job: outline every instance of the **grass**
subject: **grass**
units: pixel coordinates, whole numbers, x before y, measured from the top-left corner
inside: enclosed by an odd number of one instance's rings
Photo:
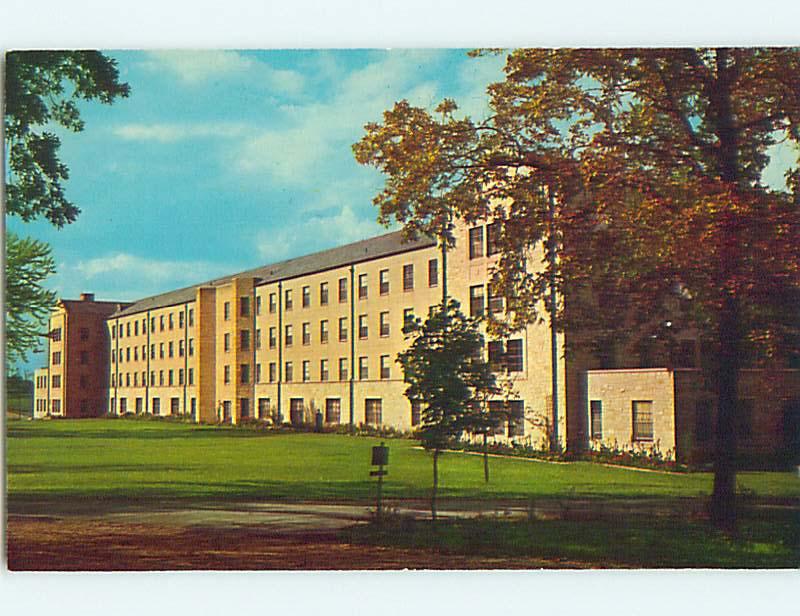
[[[276,434],[226,427],[200,426],[167,421],[91,420],[8,422],[7,450],[9,498],[78,498],[264,499],[365,501],[372,498],[375,482],[369,478],[370,449],[380,439],[326,434]],[[641,471],[582,462],[557,464],[507,458],[491,459],[492,481],[484,484],[480,456],[456,453],[444,455],[439,467],[442,498],[511,499],[583,497],[612,498],[696,497],[709,495],[712,479],[709,473],[673,474]],[[409,439],[390,439],[390,465],[383,491],[388,498],[427,498],[431,483],[431,457]],[[749,472],[738,475],[740,490],[757,497],[800,498],[800,478],[790,473]]]

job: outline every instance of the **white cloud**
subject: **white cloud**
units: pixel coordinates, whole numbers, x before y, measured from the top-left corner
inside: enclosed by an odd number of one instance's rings
[[[154,141],[162,143],[170,143],[195,138],[234,138],[241,137],[249,132],[249,127],[242,123],[174,124],[163,123],[145,124],[134,123],[119,126],[112,128],[112,133],[120,138],[131,141]]]

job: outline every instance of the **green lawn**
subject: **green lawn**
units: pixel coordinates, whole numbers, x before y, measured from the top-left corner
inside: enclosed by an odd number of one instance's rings
[[[356,501],[371,499],[375,483],[369,476],[370,448],[380,439],[327,434],[279,434],[234,428],[202,426],[163,421],[98,420],[10,421],[7,425],[8,490],[11,502],[18,498],[112,498],[349,500]],[[441,458],[440,479],[442,497],[529,499],[549,497],[692,497],[709,495],[712,479],[708,473],[666,474],[584,463],[555,464],[508,458],[491,459],[492,481],[487,485],[483,480],[481,457],[453,452]],[[431,458],[411,440],[391,439],[389,473],[384,487],[387,497],[426,498],[431,486]],[[791,473],[743,472],[738,479],[739,488],[755,496],[800,498],[800,478]]]

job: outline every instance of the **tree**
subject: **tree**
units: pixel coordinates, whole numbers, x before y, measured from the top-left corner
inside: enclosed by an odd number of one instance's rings
[[[495,379],[488,364],[482,359],[483,339],[476,320],[465,316],[461,311],[458,301],[450,300],[435,306],[425,323],[417,318],[406,325],[403,330],[411,345],[399,355],[397,360],[403,367],[407,398],[422,405],[421,425],[417,432],[424,448],[433,452],[433,486],[431,504],[432,520],[437,521],[438,461],[442,451],[455,438],[476,425],[479,419],[481,405],[489,395],[496,392]]]
[[[763,176],[773,146],[796,147],[800,140],[800,91],[796,78],[800,63],[798,49],[718,49],[515,50],[508,55],[504,80],[489,86],[492,116],[479,122],[452,119],[448,126],[459,134],[459,149],[438,148],[416,151],[396,135],[445,130],[425,121],[425,112],[398,102],[382,124],[366,126],[373,153],[370,160],[391,177],[383,201],[399,212],[413,210],[442,189],[467,198],[451,201],[463,219],[493,216],[504,223],[500,240],[501,258],[493,282],[508,298],[508,320],[489,324],[495,331],[512,330],[541,317],[541,306],[552,307],[549,291],[553,282],[558,290],[558,326],[581,344],[596,350],[630,341],[661,339],[668,345],[671,333],[682,327],[696,330],[715,359],[705,368],[718,393],[712,520],[719,528],[732,529],[735,524],[735,414],[741,351],[751,347],[766,360],[797,351],[797,314],[785,304],[800,288],[800,213],[800,171],[795,163],[787,172],[785,190],[766,186]],[[527,268],[532,249],[544,243],[547,257],[539,268]],[[416,143],[437,143],[435,138],[416,135]]]
[[[60,139],[46,128],[57,124],[73,132],[81,132],[84,127],[77,104],[78,100],[98,100],[106,105],[129,94],[129,84],[120,83],[116,62],[95,51],[17,51],[6,54],[5,107],[4,127],[7,158],[6,213],[27,222],[43,217],[58,228],[74,221],[80,210],[66,198],[62,181],[69,178],[69,169],[58,157]],[[49,248],[41,242],[8,234],[7,239],[7,260],[6,269],[7,301],[6,305],[9,360],[24,360],[27,351],[33,349],[37,340],[35,332],[40,326],[55,298],[40,285],[55,269]],[[17,255],[27,255],[33,260],[29,263],[14,260]]]
[[[41,340],[41,324],[47,317],[56,300],[55,292],[46,290],[41,284],[51,274],[55,272],[55,265],[49,246],[45,243],[29,238],[20,238],[12,232],[6,231],[6,291],[5,300],[6,322],[6,351],[7,375],[11,366],[18,361],[25,361],[27,351],[36,348]]]

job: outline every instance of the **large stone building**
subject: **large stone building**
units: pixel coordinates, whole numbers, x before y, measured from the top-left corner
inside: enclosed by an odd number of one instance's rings
[[[104,367],[91,397],[66,398],[53,396],[52,382],[59,364],[50,366],[51,377],[37,373],[36,415],[67,415],[132,413],[191,416],[195,421],[236,423],[249,418],[297,423],[312,423],[320,412],[325,424],[382,425],[408,430],[419,422],[420,409],[408,402],[397,354],[406,347],[402,327],[411,315],[423,316],[441,299],[443,276],[447,276],[448,294],[460,301],[465,312],[474,315],[504,310],[503,298],[491,295],[490,271],[497,261],[492,224],[459,229],[455,247],[448,252],[446,273],[435,241],[424,238],[409,242],[398,232],[248,271],[126,304],[89,302],[102,308],[103,334],[95,328],[92,350]],[[565,360],[563,335],[553,336],[547,323],[535,323],[505,340],[487,340],[487,356],[515,391],[507,407],[511,418],[494,437],[542,447],[555,432],[560,445],[576,449],[601,446],[656,449],[668,457],[698,461],[708,458],[715,405],[696,367],[698,352],[694,339],[680,340],[681,361],[668,367],[605,369],[591,358]],[[797,446],[800,417],[800,373],[784,369],[766,381],[758,371],[742,378],[740,440],[753,453],[781,453]],[[51,357],[56,352],[57,311],[51,324]],[[82,360],[80,355],[70,354],[60,371]],[[82,302],[61,302],[66,307]]]

